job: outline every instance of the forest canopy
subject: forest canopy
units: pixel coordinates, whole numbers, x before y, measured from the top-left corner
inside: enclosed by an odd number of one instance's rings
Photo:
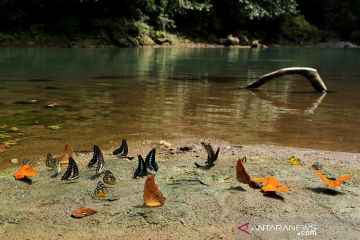
[[[64,41],[80,41],[86,39],[94,39],[99,42],[110,43],[121,46],[140,45],[152,40],[160,44],[167,41],[168,36],[182,36],[196,41],[213,42],[230,34],[247,38],[255,38],[268,43],[288,43],[299,44],[309,42],[329,41],[333,39],[360,42],[359,20],[360,14],[360,0],[345,0],[341,1],[329,0],[197,0],[52,0],[0,0],[0,42],[31,42]]]

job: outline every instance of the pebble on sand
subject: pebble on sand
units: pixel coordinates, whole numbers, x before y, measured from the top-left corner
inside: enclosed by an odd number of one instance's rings
[[[9,161],[12,162],[10,163],[17,164],[19,160],[16,158],[14,158]]]

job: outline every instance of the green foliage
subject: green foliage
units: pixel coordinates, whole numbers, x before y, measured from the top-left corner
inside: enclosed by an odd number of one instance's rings
[[[168,33],[174,33],[195,38],[224,37],[229,34],[244,30],[256,34],[265,35],[270,32],[274,35],[280,33],[290,41],[301,42],[311,40],[318,31],[309,22],[313,24],[324,33],[338,33],[344,38],[359,39],[357,31],[360,26],[360,0],[345,0],[341,1],[333,0],[120,0],[0,0],[0,42],[12,41],[31,42],[43,42],[54,36],[68,39],[97,38],[100,33],[107,33],[111,42],[111,36],[115,31],[118,35],[129,36],[133,38],[142,35],[154,36],[157,31]],[[274,29],[278,29],[278,33],[273,33]],[[277,28],[280,21],[281,27]]]
[[[318,39],[318,29],[314,26],[309,23],[302,15],[298,15],[298,16],[287,17],[281,24],[280,29],[282,36],[286,38],[288,40],[297,43],[302,43],[304,42],[313,40]]]

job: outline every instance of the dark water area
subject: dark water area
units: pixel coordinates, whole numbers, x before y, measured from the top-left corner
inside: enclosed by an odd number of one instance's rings
[[[356,49],[245,49],[147,48],[142,49],[0,49],[0,134],[5,134],[0,141],[15,140],[16,144],[0,155],[0,162],[8,161],[11,157],[29,158],[53,151],[61,152],[64,145],[69,143],[79,150],[91,150],[94,143],[108,149],[118,145],[122,138],[135,139],[169,139],[179,137],[219,138],[238,144],[261,143],[329,150],[360,152],[360,51]],[[264,74],[281,68],[299,66],[316,68],[331,92],[324,94],[316,93],[306,79],[294,76],[281,78],[268,83],[257,90],[251,91],[243,88],[249,83]],[[49,130],[48,125],[61,125],[61,130]],[[20,131],[11,131],[10,127],[18,127]],[[45,107],[56,102],[55,107]]]

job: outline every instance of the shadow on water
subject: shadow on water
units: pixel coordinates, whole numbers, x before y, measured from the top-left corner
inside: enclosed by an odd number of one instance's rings
[[[319,187],[313,188],[310,187],[306,188],[306,189],[318,194],[324,194],[332,196],[342,195],[345,194],[345,193],[337,191],[337,190],[327,188]]]

